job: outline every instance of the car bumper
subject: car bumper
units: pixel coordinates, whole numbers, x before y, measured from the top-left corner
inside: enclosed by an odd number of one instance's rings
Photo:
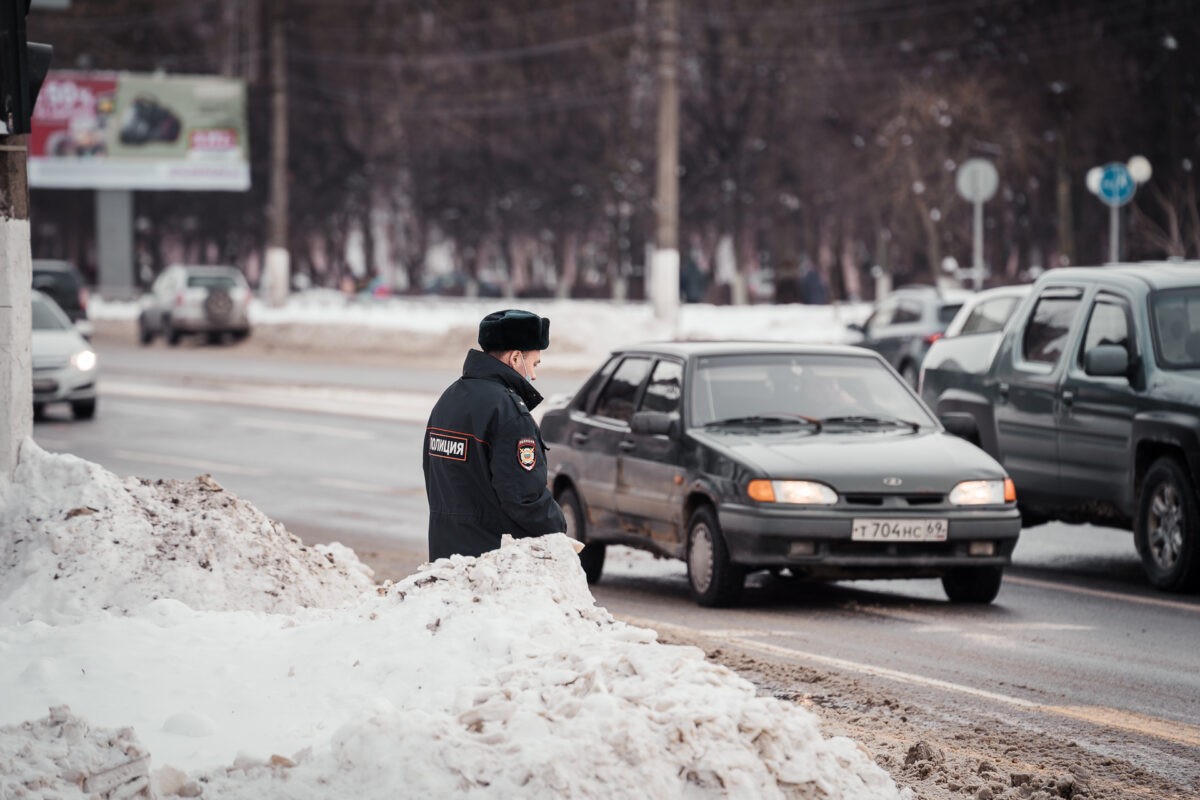
[[[79,401],[94,399],[97,395],[96,385],[97,375],[94,370],[90,372],[84,372],[71,368],[63,368],[52,370],[35,370],[32,383],[34,403],[39,405],[49,403]]]
[[[870,509],[834,509],[797,511],[726,505],[720,511],[720,522],[733,562],[754,567],[787,567],[795,572],[816,577],[874,577],[940,575],[948,568],[970,566],[1001,566],[1009,564],[1022,526],[1017,508],[989,509],[926,509],[913,513],[899,514]],[[941,518],[948,520],[947,537],[944,541],[867,542],[851,540],[852,523],[854,518],[920,519]],[[990,554],[985,543],[991,543]]]
[[[249,315],[244,311],[236,311],[226,316],[210,317],[201,309],[190,309],[185,307],[173,309],[170,316],[170,327],[178,331],[188,333],[226,333],[247,332],[250,328]]]

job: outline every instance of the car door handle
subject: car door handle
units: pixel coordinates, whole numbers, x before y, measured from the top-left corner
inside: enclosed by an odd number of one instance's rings
[[[997,387],[999,402],[1007,402],[1009,394],[1009,385],[1006,383],[999,383]]]
[[[618,445],[619,449],[624,452],[628,452],[633,450],[636,448],[637,444],[634,440],[623,440]]]
[[[577,432],[571,436],[571,444],[579,446],[586,444],[589,438],[589,434]]]
[[[1064,406],[1071,406],[1075,398],[1074,390],[1064,389],[1061,396]]]

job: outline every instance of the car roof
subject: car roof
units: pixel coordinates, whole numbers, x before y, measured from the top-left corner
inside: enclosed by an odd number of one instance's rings
[[[825,345],[762,341],[674,341],[641,343],[615,348],[612,354],[639,354],[666,355],[686,359],[698,357],[725,355],[756,354],[850,355],[870,358],[875,356],[874,352],[860,347],[845,345]]]
[[[1101,280],[1109,285],[1135,289],[1158,290],[1200,286],[1200,261],[1160,261],[1131,264],[1117,264],[1094,267],[1065,267],[1049,270],[1038,279],[1041,284],[1059,280],[1079,280],[1093,283]]]

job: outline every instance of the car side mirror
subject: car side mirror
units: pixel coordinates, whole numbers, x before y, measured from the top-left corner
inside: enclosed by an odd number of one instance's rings
[[[963,412],[947,412],[939,416],[939,421],[948,433],[974,443],[978,443],[979,435],[977,423],[971,414]]]
[[[1086,351],[1084,358],[1084,370],[1088,375],[1107,377],[1124,377],[1128,375],[1130,364],[1128,353],[1123,346],[1112,344],[1100,344]]]
[[[672,439],[678,438],[680,430],[679,416],[670,413],[653,411],[639,411],[632,416],[630,423],[630,429],[633,434],[664,435]]]
[[[861,323],[847,323],[846,328],[857,333],[863,334],[866,330],[866,325]]]

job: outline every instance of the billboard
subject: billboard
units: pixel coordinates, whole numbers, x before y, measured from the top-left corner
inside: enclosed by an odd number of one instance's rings
[[[51,71],[47,76],[34,111],[29,148],[29,186],[36,188],[182,190],[247,190],[250,184],[244,83],[240,80],[208,76],[176,76],[124,73]]]

